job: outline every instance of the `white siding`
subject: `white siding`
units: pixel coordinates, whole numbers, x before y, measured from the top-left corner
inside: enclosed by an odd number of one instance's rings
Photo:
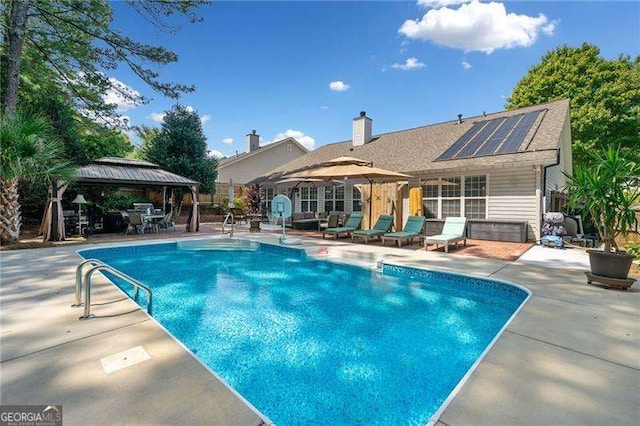
[[[548,167],[546,170],[545,193],[545,201],[544,212],[549,211],[551,201],[550,200],[550,191],[562,191],[566,184],[566,179],[563,173],[565,170],[568,174],[572,174],[572,159],[571,142],[570,121],[567,117],[561,135],[560,151],[559,156],[559,164],[554,166]]]
[[[244,184],[256,178],[264,175],[274,169],[305,154],[305,152],[292,142],[285,142],[277,146],[267,148],[269,149],[262,148],[254,154],[229,165],[219,167],[217,182],[228,182],[231,177],[233,180],[234,184]]]
[[[488,205],[488,219],[519,220],[527,220],[529,224],[528,235],[529,239],[537,239],[540,220],[537,216],[536,209],[536,175],[533,167],[529,166],[524,168],[493,170],[488,175],[488,188],[489,192]]]

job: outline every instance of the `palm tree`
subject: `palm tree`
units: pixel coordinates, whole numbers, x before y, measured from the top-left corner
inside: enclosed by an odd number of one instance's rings
[[[73,171],[68,161],[62,159],[62,147],[51,135],[49,123],[42,117],[19,114],[6,114],[2,117],[0,131],[0,185],[0,240],[4,243],[18,240],[21,226],[21,216],[18,189],[20,181],[27,180],[41,180],[50,181],[55,178],[70,179]]]

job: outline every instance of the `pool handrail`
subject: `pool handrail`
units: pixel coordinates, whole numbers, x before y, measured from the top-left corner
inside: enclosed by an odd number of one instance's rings
[[[234,225],[235,221],[234,216],[232,212],[228,212],[222,224],[222,230],[223,234],[226,234],[225,227],[228,223],[229,219],[231,219],[231,228],[229,233],[230,237],[233,237],[234,233]]]
[[[81,270],[82,266],[91,262],[95,263],[84,275],[84,279],[79,282],[84,281],[85,285],[84,315],[79,318],[81,320],[86,320],[96,317],[90,313],[91,293],[91,276],[95,271],[105,270],[133,285],[135,288],[134,300],[138,303],[139,295],[139,289],[141,288],[147,292],[147,313],[152,316],[152,299],[153,301],[152,291],[149,287],[135,279],[114,268],[95,259],[89,259],[89,260],[82,262],[78,267],[77,271]],[[81,304],[76,304],[75,306],[81,306]]]

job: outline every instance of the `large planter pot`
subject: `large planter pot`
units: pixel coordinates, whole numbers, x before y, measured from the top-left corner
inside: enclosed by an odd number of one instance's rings
[[[251,220],[250,223],[250,232],[260,232],[260,225],[261,221],[259,220]]]
[[[597,250],[588,250],[591,272],[594,275],[618,279],[626,279],[628,275],[634,256],[633,254],[607,253]]]

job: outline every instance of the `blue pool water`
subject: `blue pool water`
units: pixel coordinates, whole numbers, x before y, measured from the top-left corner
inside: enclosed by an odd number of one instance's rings
[[[97,258],[150,286],[154,294],[154,317],[250,402],[277,424],[425,424],[528,295],[522,289],[493,281],[385,265],[384,273],[307,258],[301,250],[260,244],[256,251],[187,251],[171,243],[86,250],[79,252],[84,258]],[[126,284],[121,287],[131,295],[131,289]]]

